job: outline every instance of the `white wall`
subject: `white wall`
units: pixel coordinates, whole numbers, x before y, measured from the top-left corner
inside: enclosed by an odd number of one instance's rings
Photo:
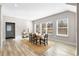
[[[47,22],[48,24],[48,22],[52,22],[53,24],[53,29],[54,29],[52,34],[48,36],[50,40],[53,40],[65,42],[65,43],[75,45],[76,47],[76,40],[77,28],[76,30],[77,26],[77,22],[76,13],[69,11],[66,11],[53,15],[39,19],[33,21],[33,33],[35,29],[34,28],[34,24],[39,24]],[[61,19],[66,16],[67,16],[68,18],[68,26],[69,24],[68,33],[68,37],[62,36],[57,36],[56,33],[56,21]]]
[[[1,46],[1,4],[0,6],[0,48]]]
[[[27,33],[28,28],[32,28],[31,25],[31,21],[26,21],[26,19],[21,19],[13,17],[5,16],[3,16],[3,30],[4,28],[3,34],[4,40],[5,38],[5,22],[11,22],[15,23],[15,40],[21,40],[22,38],[22,31],[25,29]],[[32,29],[28,30],[31,32]]]
[[[79,57],[79,2],[77,5],[77,54]]]

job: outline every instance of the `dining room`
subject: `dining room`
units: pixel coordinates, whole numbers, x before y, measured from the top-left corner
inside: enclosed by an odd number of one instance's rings
[[[77,27],[76,22],[77,22],[76,17],[76,6],[74,6],[64,3],[57,4],[56,2],[56,4],[50,3],[52,4],[48,3],[43,4],[45,3],[38,4],[40,3],[24,3],[26,4],[20,3],[21,4],[15,3],[9,3],[11,4],[6,3],[2,3],[1,6],[2,6],[1,13],[2,11],[1,18],[2,16],[1,23],[1,44],[0,55],[3,56],[12,56],[10,55],[17,56],[15,55],[22,56],[56,56],[60,55],[67,56],[72,55],[74,56],[76,52],[76,25]],[[6,26],[7,23],[14,24],[16,25],[12,25],[12,26],[8,24],[8,26]],[[10,38],[6,39],[7,35],[7,34],[7,33],[9,34],[8,37]],[[14,37],[9,37],[12,36]]]

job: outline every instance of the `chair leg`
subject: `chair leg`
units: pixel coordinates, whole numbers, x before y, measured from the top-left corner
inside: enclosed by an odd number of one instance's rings
[[[35,44],[35,42],[36,41],[32,40],[32,43]]]
[[[46,40],[47,46],[48,44],[48,40]]]
[[[48,41],[47,44],[48,46]]]
[[[34,43],[34,41],[32,40],[33,45]]]
[[[44,45],[45,46],[46,46],[45,42]]]
[[[35,40],[35,44],[37,45],[37,40]]]
[[[41,38],[40,40],[40,46],[41,44]]]
[[[44,40],[44,46],[46,46],[46,40]]]

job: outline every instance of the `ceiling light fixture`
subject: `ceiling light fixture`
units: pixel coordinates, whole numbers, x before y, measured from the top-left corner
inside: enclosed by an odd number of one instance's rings
[[[14,7],[18,7],[18,4],[14,4]]]

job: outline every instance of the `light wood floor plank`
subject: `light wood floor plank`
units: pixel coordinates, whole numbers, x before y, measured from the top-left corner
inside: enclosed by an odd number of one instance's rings
[[[20,41],[20,42],[12,40],[6,40],[3,45],[2,49],[0,49],[0,56],[56,56],[60,55],[65,56],[75,56],[76,49],[77,48],[71,45],[68,45],[60,42],[56,42],[54,41],[55,44],[52,46],[47,50],[41,54],[38,54],[33,51],[28,45],[23,43],[23,42]],[[39,49],[37,48],[36,48],[37,50]],[[52,42],[53,42],[53,41],[52,40]]]

